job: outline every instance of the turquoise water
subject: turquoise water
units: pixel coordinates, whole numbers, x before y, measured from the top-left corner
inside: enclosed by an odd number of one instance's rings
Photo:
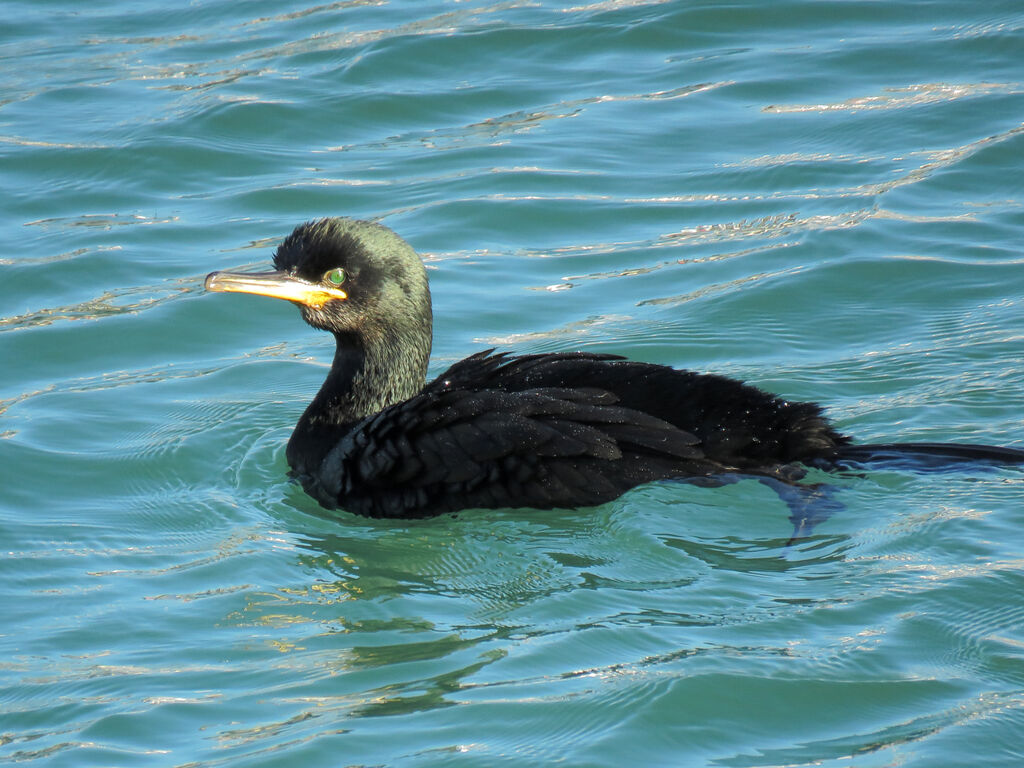
[[[303,219],[341,214],[380,220],[407,238],[428,261],[436,301],[434,370],[487,345],[520,352],[587,348],[740,377],[791,397],[822,401],[841,429],[864,441],[929,440],[1024,445],[1024,13],[1019,2],[482,2],[21,2],[6,3],[0,34],[0,361],[0,762],[72,766],[537,766],[1011,766],[1024,760],[1024,472],[1003,468],[925,474],[890,468],[833,480],[844,507],[792,547],[786,505],[753,480],[714,490],[656,483],[599,508],[573,512],[485,511],[399,525],[324,513],[287,480],[283,444],[330,362],[331,345],[284,302],[203,293],[202,278],[210,270],[267,263],[275,243]]]

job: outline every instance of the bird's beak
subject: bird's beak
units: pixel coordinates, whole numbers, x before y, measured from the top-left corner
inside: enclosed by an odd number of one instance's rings
[[[287,300],[319,309],[329,300],[337,299],[342,300],[347,299],[347,293],[341,289],[316,283],[311,283],[282,271],[255,273],[212,272],[205,278],[205,290],[217,292],[240,292],[260,295]]]

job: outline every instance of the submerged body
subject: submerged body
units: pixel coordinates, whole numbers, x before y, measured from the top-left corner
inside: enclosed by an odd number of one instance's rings
[[[709,479],[736,472],[791,483],[803,475],[802,464],[864,459],[881,452],[896,451],[1014,463],[1024,462],[1024,451],[979,446],[915,445],[857,446],[833,428],[815,403],[788,401],[736,380],[598,354],[574,353],[510,356],[489,350],[464,359],[427,384],[425,377],[432,339],[431,303],[425,268],[411,247],[391,230],[371,222],[333,218],[300,225],[281,245],[274,255],[275,272],[256,274],[214,272],[206,278],[207,290],[255,293],[294,301],[309,324],[334,334],[337,350],[328,378],[297,424],[287,448],[287,460],[306,491],[323,505],[373,517],[422,517],[469,508],[522,507],[545,508],[590,506],[608,501],[641,483],[668,478]]]

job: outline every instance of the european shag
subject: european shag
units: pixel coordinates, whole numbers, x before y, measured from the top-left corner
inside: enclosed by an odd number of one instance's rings
[[[569,508],[606,503],[639,484],[672,477],[712,483],[717,476],[744,474],[789,483],[803,475],[802,464],[833,466],[844,460],[866,460],[895,452],[1014,464],[1024,462],[1024,450],[983,446],[936,444],[855,445],[833,427],[816,404],[790,401],[729,378],[629,360],[613,355],[578,352],[514,355],[487,350],[461,360],[428,384],[425,378],[432,341],[432,310],[426,270],[412,247],[390,229],[375,223],[345,218],[328,218],[300,225],[275,249],[273,273],[214,272],[205,279],[206,290],[259,294],[293,301],[308,324],[334,334],[337,349],[325,382],[300,419],[287,445],[287,461],[307,492],[325,506],[372,517],[414,518],[471,508]]]

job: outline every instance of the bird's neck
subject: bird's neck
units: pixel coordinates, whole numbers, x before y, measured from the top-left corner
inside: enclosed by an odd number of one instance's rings
[[[394,334],[383,334],[371,339],[355,334],[335,334],[336,344],[335,356],[327,377],[316,396],[302,415],[288,444],[287,457],[292,468],[301,474],[311,472],[318,467],[328,451],[359,421],[418,393],[424,385],[430,350],[430,332],[424,338],[401,338]]]

